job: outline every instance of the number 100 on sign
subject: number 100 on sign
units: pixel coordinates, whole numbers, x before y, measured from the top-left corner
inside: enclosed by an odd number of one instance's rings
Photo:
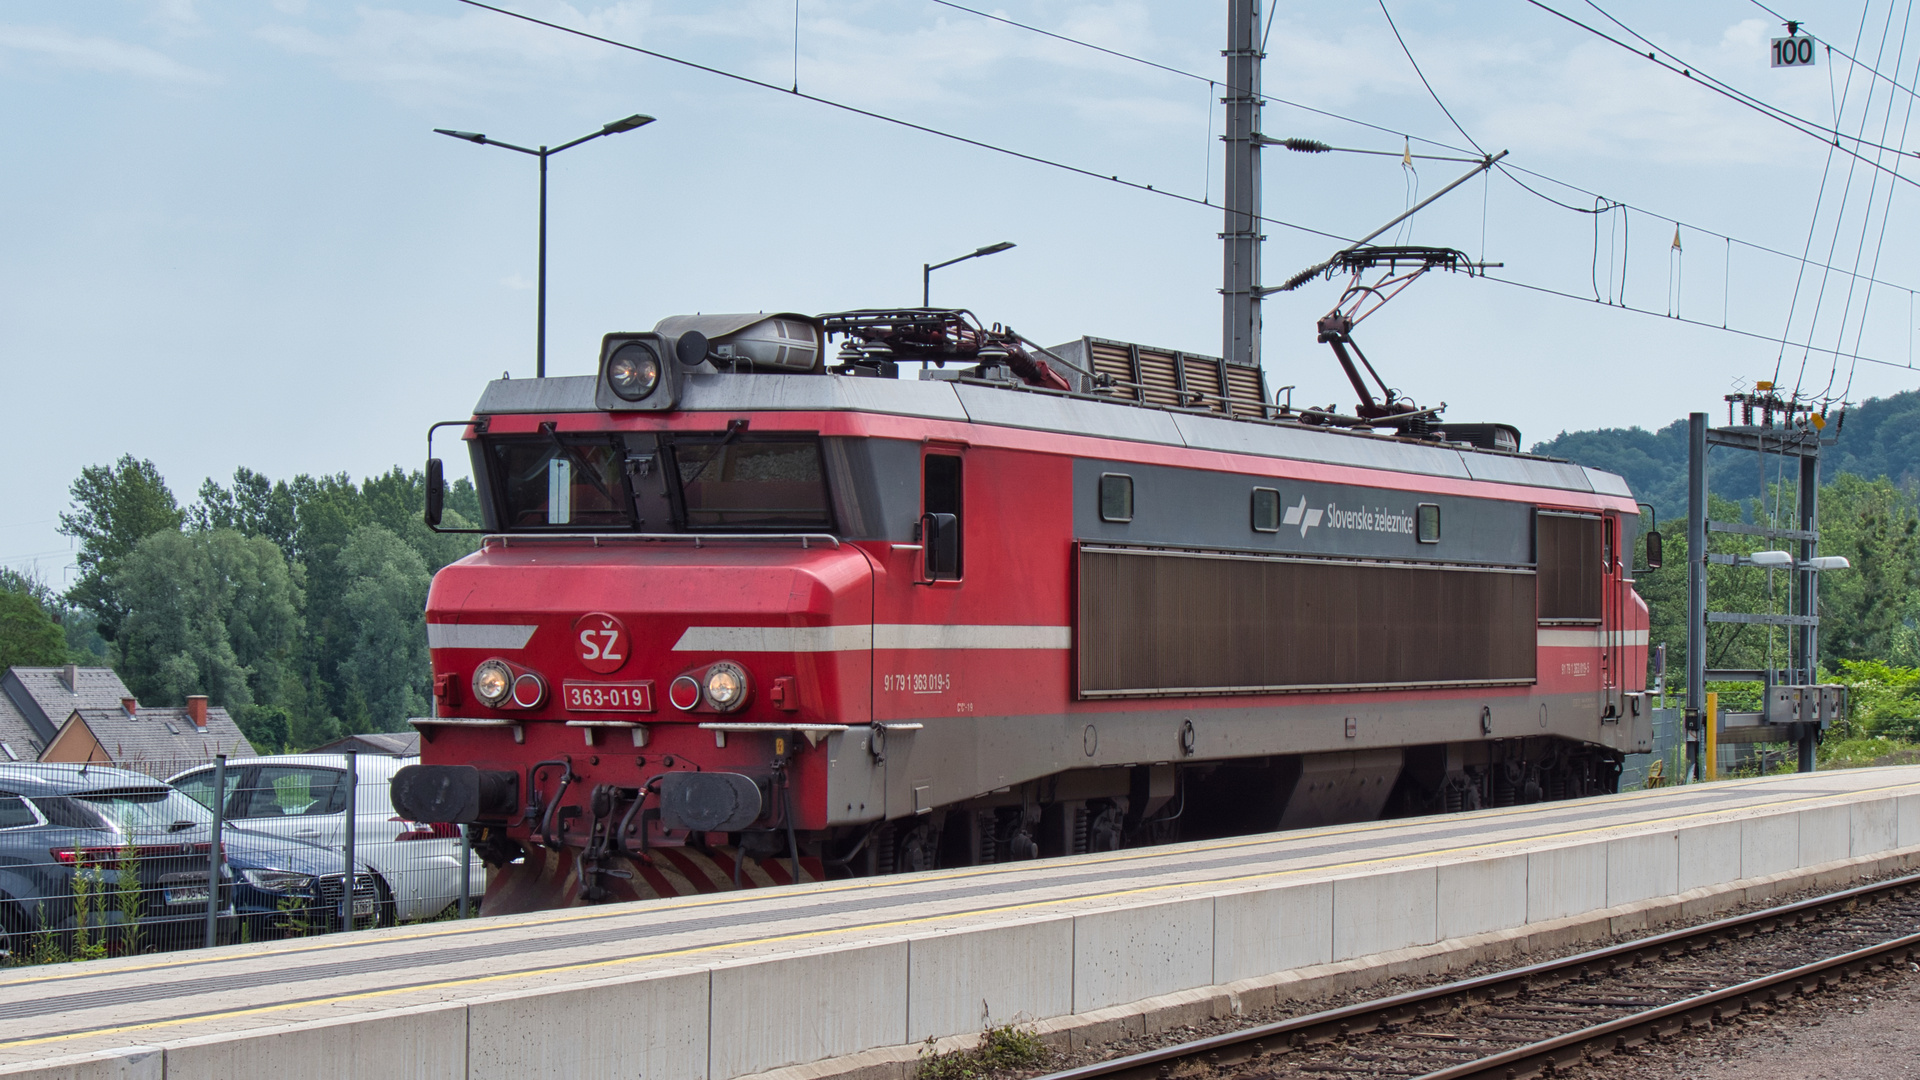
[[[1771,39],[1771,66],[1776,68],[1789,67],[1815,67],[1817,53],[1814,39],[1806,35]]]

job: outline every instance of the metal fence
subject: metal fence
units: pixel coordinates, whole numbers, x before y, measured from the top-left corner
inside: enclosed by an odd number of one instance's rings
[[[1652,712],[1653,750],[1649,754],[1626,754],[1619,789],[1625,791],[1676,783],[1681,775],[1684,762],[1684,727],[1681,710],[1676,708],[1653,708]]]
[[[393,808],[388,793],[393,773],[415,759],[371,755],[329,754],[226,759],[146,760],[113,764],[17,764],[0,769],[0,963],[41,963],[226,943],[277,939],[478,914],[487,872],[456,825],[403,820]]]

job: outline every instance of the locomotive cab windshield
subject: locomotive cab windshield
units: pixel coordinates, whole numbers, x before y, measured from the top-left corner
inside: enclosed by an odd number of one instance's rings
[[[539,436],[483,435],[475,459],[484,471],[483,489],[492,499],[499,528],[506,531],[575,531],[620,530],[663,532],[832,530],[833,517],[818,436],[806,432],[749,433],[738,423],[723,434],[601,433],[563,436],[546,429]]]

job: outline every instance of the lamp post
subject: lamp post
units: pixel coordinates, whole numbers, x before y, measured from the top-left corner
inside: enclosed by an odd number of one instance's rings
[[[491,139],[483,134],[443,129],[433,129],[438,133],[482,145],[491,145],[538,157],[540,175],[539,204],[538,308],[537,327],[536,377],[544,378],[545,368],[547,211],[547,159],[552,155],[602,136],[634,130],[654,121],[654,117],[635,114],[606,124],[598,131],[555,147],[542,146],[532,149]]]
[[[1016,246],[1013,242],[1001,242],[980,248],[968,254],[937,264],[923,264],[923,307],[930,307],[930,277],[932,270],[943,268],[965,260],[996,253],[1010,249]]]

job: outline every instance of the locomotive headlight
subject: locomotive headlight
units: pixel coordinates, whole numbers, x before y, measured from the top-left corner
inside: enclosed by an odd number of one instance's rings
[[[744,705],[748,695],[748,682],[745,670],[733,662],[723,661],[711,666],[706,673],[703,685],[704,696],[711,707],[720,712],[733,712]]]
[[[473,677],[473,689],[476,697],[488,706],[498,708],[506,701],[512,689],[513,673],[506,663],[498,660],[488,660],[479,665]]]
[[[647,343],[632,341],[621,346],[609,359],[606,368],[606,379],[610,389],[621,399],[627,401],[639,401],[650,395],[659,384],[661,375],[661,362],[656,352]]]

